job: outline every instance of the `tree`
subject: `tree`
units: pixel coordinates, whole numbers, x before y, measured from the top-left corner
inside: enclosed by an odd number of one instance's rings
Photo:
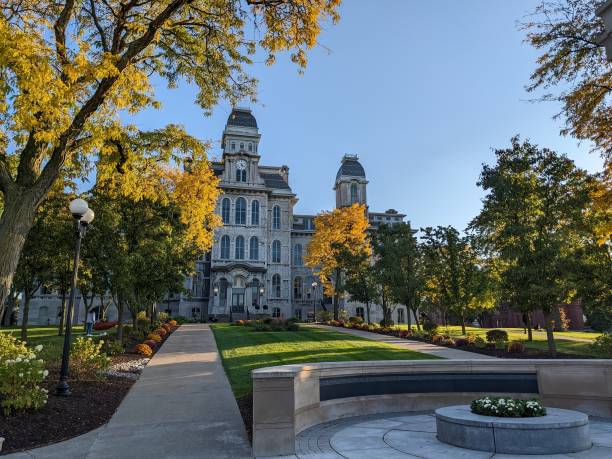
[[[396,257],[396,261],[392,265],[395,269],[393,273],[394,280],[391,286],[391,296],[395,302],[406,305],[408,309],[408,325],[411,326],[411,321],[410,312],[414,315],[416,322],[417,330],[420,326],[418,315],[418,311],[425,287],[425,283],[423,261],[422,253],[416,237],[417,230],[413,230],[409,223],[402,223],[391,226],[389,230],[396,238],[393,240],[394,248],[389,255]]]
[[[443,316],[450,312],[456,314],[459,319],[462,329],[462,334],[466,333],[465,323],[468,316],[472,316],[483,310],[492,308],[494,304],[490,274],[484,263],[479,258],[468,237],[462,237],[456,229],[451,226],[445,227],[440,226],[436,228],[424,228],[423,245],[427,289],[425,291],[431,302],[440,306]]]
[[[606,61],[604,48],[597,43],[604,30],[603,22],[594,12],[605,0],[549,0],[541,2],[529,20],[521,25],[527,32],[527,41],[544,53],[538,58],[538,66],[531,76],[531,83],[528,87],[529,92],[539,89],[549,90],[555,87],[560,88],[558,94],[546,93],[541,100],[557,100],[563,104],[562,114],[565,119],[564,135],[571,135],[577,138],[592,141],[594,145],[607,159],[608,163],[612,160],[612,105],[610,99],[612,92],[612,64]]]
[[[321,280],[326,295],[333,297],[334,319],[338,321],[339,298],[345,290],[342,275],[351,266],[346,264],[347,254],[354,256],[361,254],[369,256],[371,251],[366,232],[369,226],[365,206],[355,204],[349,207],[338,208],[328,212],[323,212],[315,218],[315,232],[307,247],[305,262],[307,266],[314,270],[316,274]]]
[[[344,252],[339,255],[342,260],[341,264],[346,267],[344,285],[345,290],[350,294],[351,300],[366,304],[366,320],[369,325],[371,323],[370,316],[371,304],[375,299],[377,295],[374,273],[371,257],[367,252],[362,252],[355,254],[348,252]]]
[[[494,256],[499,257],[503,268],[500,287],[504,298],[514,308],[524,312],[541,309],[545,317],[548,344],[551,355],[556,353],[553,331],[554,312],[558,305],[569,300],[575,292],[569,274],[572,254],[579,243],[577,232],[582,221],[585,208],[589,200],[589,177],[585,172],[577,168],[571,160],[546,148],[541,149],[527,141],[522,143],[515,136],[511,148],[495,150],[497,162],[494,166],[484,165],[478,184],[487,192],[480,214],[469,225],[476,233],[482,247]]]
[[[229,98],[233,103],[245,97],[254,97],[255,80],[243,72],[258,46],[268,54],[267,63],[272,64],[277,53],[292,49],[291,59],[302,69],[307,63],[306,52],[316,44],[322,22],[328,18],[337,21],[340,0],[220,0],[64,1],[0,0],[0,187],[3,209],[0,219],[0,303],[4,305],[22,249],[38,208],[55,182],[69,169],[85,178],[93,160],[123,159],[117,144],[130,128],[120,123],[119,111],[134,112],[159,105],[154,96],[151,78],[158,77],[174,86],[183,81],[196,83],[199,89],[196,102],[208,112],[220,98]],[[249,21],[259,30],[259,42],[244,37]]]
[[[383,325],[390,325],[392,322],[392,314],[396,307],[392,304],[393,297],[392,293],[397,277],[397,255],[395,251],[398,240],[392,226],[382,225],[372,234],[372,242],[374,263],[373,268],[374,278],[377,291],[377,295],[383,312]]]

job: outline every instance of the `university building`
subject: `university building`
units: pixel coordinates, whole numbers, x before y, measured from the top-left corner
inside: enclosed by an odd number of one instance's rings
[[[291,188],[288,166],[271,166],[260,163],[259,141],[261,137],[255,117],[249,109],[234,108],[229,116],[222,137],[222,156],[220,161],[211,163],[215,173],[219,177],[221,192],[216,210],[224,223],[216,232],[212,251],[197,259],[195,274],[184,281],[184,293],[170,296],[158,305],[158,310],[199,320],[235,320],[264,315],[287,318],[295,316],[305,320],[313,317],[314,310],[331,309],[331,300],[324,297],[319,280],[304,263],[306,248],[314,232],[314,215],[304,215],[293,212],[298,198]],[[356,203],[367,205],[367,181],[365,172],[356,155],[343,155],[333,184],[337,208]],[[30,324],[56,323],[60,302],[56,295],[39,292],[30,302]],[[383,212],[368,212],[371,228],[402,222],[405,216],[394,210]],[[351,301],[342,305],[350,315],[365,315],[365,306]],[[406,306],[397,306],[393,319],[396,323],[406,322]],[[374,304],[371,308],[371,320],[382,321],[382,309]],[[112,305],[107,314],[110,319],[116,318],[116,310]],[[77,316],[84,317],[84,311],[78,311]]]

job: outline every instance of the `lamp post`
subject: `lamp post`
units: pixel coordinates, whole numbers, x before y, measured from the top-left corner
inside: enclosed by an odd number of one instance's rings
[[[63,348],[62,359],[59,382],[56,388],[56,395],[61,396],[69,396],[71,393],[69,385],[67,381],[69,374],[69,362],[71,339],[72,316],[76,293],[81,242],[86,233],[88,225],[94,220],[94,213],[88,206],[87,202],[81,199],[76,199],[70,202],[69,209],[76,223],[76,235],[75,250],[71,290],[66,318]]]
[[[313,292],[313,315],[314,315],[313,320],[316,324],[317,317],[316,319],[316,289],[318,285],[318,284],[316,281],[311,284]]]
[[[258,306],[261,307],[263,306],[261,304],[261,297],[264,293],[265,291],[263,286],[259,288],[258,293],[259,293],[258,300]],[[262,312],[263,312],[263,308],[262,308]]]

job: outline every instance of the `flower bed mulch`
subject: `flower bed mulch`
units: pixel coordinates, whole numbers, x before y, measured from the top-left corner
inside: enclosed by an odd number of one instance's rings
[[[28,411],[8,416],[4,416],[0,410],[0,434],[5,440],[0,455],[38,447],[72,438],[97,428],[108,422],[135,381],[127,379],[110,377],[104,380],[96,381],[70,381],[72,395],[68,397],[58,397],[53,394],[58,381],[59,373],[57,369],[51,368],[45,386],[49,391],[48,403],[41,409],[36,411]],[[133,358],[139,359],[141,356],[134,354]],[[119,356],[123,359],[130,358],[129,356]]]
[[[250,443],[252,444],[252,439],[253,431],[252,426],[253,422],[253,397],[252,393],[236,399],[240,413],[244,422],[248,437]]]

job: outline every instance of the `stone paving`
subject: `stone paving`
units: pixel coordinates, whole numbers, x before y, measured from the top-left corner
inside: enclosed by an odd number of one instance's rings
[[[332,327],[324,325],[307,325],[312,327],[323,328],[343,333],[351,334],[357,336],[368,339],[394,345],[412,351],[428,354],[447,359],[496,359],[496,357],[471,352],[458,349],[449,348],[419,341],[403,339],[391,336],[383,335],[365,331],[352,329],[347,329],[339,327]]]
[[[590,418],[590,424],[593,446],[590,450],[578,453],[551,455],[531,455],[525,456],[490,453],[459,448],[439,442],[436,438],[436,425],[433,413],[420,413],[410,412],[358,417],[335,421],[315,426],[301,433],[296,439],[296,455],[285,457],[296,459],[404,459],[412,458],[435,459],[533,459],[541,458],[552,459],[612,459],[612,419]]]

